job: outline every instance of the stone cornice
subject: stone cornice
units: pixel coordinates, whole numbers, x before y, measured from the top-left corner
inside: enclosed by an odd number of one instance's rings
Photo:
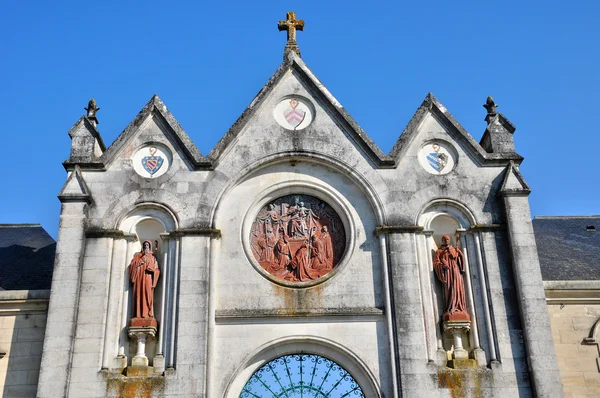
[[[4,291],[0,292],[0,316],[15,315],[40,314],[44,314],[47,312],[50,293],[50,290],[23,290],[19,291]]]
[[[400,233],[420,233],[424,231],[424,227],[420,226],[406,226],[396,225],[394,226],[380,226],[376,227],[375,232],[376,236],[379,236],[383,234]]]
[[[98,229],[90,228],[85,231],[85,238],[112,238],[121,239],[125,238],[125,234],[123,231],[114,229]]]
[[[170,236],[174,237],[187,236],[208,236],[214,238],[220,239],[221,235],[221,231],[219,229],[207,228],[191,228],[189,229],[178,229],[170,232]]]
[[[256,320],[256,318],[282,318],[313,317],[346,317],[381,316],[386,315],[383,309],[372,307],[361,307],[359,308],[330,308],[308,309],[295,309],[255,310],[243,309],[221,310],[217,310],[215,316],[218,321],[246,321]]]
[[[545,293],[547,303],[556,305],[569,304],[600,304],[600,281],[585,281],[576,280],[572,281],[543,281]]]
[[[476,224],[466,231],[467,233],[474,232],[490,232],[503,231],[507,228],[505,224]]]

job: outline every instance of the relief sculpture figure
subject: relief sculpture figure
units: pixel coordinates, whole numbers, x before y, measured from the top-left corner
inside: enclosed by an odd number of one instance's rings
[[[260,210],[251,227],[250,238],[251,247],[255,258],[264,270],[276,278],[290,282],[306,282],[320,278],[332,270],[339,261],[345,249],[346,239],[342,221],[334,210],[330,206],[318,199],[308,195],[288,195],[268,204]]]
[[[129,276],[130,280],[133,285],[133,312],[132,310],[133,319],[146,318],[154,319],[153,306],[153,297],[160,273],[158,263],[152,249],[152,242],[148,240],[143,242],[141,251],[135,254],[129,266]]]
[[[443,235],[441,243],[441,247],[435,252],[433,260],[433,267],[436,275],[443,285],[446,309],[442,317],[444,321],[453,321],[470,320],[470,316],[467,312],[464,283],[462,274],[465,272],[464,258],[462,253],[459,248],[453,247],[450,243],[451,239],[449,235]]]
[[[284,228],[280,228],[279,233],[279,238],[276,245],[275,250],[276,266],[272,268],[277,272],[284,271],[286,267],[291,261],[291,250],[288,242],[286,237]]]
[[[292,271],[286,278],[292,281],[304,281],[313,280],[319,277],[319,272],[311,267],[310,256],[309,249],[310,251],[311,246],[307,238],[302,243],[300,247],[296,252],[296,253],[290,264]]]

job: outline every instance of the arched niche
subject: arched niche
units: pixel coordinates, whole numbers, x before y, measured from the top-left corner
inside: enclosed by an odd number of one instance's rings
[[[175,299],[173,293],[175,286],[174,270],[175,266],[175,241],[168,233],[178,228],[178,220],[170,209],[163,205],[154,203],[145,203],[137,206],[119,221],[117,228],[123,232],[127,244],[123,248],[124,261],[122,266],[112,268],[120,270],[118,275],[112,275],[116,281],[122,280],[122,294],[120,314],[119,319],[115,319],[115,323],[119,324],[118,348],[117,357],[124,358],[124,366],[132,365],[132,358],[138,349],[136,341],[128,335],[129,323],[132,316],[132,310],[133,298],[131,292],[131,282],[129,278],[129,267],[134,255],[142,249],[142,243],[149,240],[152,244],[152,250],[157,260],[160,270],[160,275],[154,293],[153,313],[158,323],[158,330],[156,336],[146,341],[145,352],[148,359],[149,366],[164,367],[166,356],[171,355],[171,365],[173,356],[169,349],[174,335],[172,319],[176,316],[171,304]],[[156,357],[160,357],[160,364],[156,363]]]
[[[224,397],[229,398],[239,398],[246,384],[259,369],[273,360],[287,355],[302,354],[314,354],[329,359],[344,368],[359,385],[365,397],[379,398],[382,394],[374,376],[365,363],[349,349],[333,341],[315,336],[291,336],[285,338],[272,341],[260,347],[246,358],[244,362],[239,366],[228,385]]]
[[[126,234],[134,234],[138,237],[138,241],[142,241],[147,239],[156,240],[160,233],[166,233],[177,229],[178,220],[170,209],[163,205],[152,203],[145,203],[137,206],[119,221],[117,228]]]
[[[456,201],[447,199],[441,199],[432,202],[425,206],[418,218],[417,225],[422,226],[427,230],[434,232],[434,237],[438,237],[438,242],[444,234],[451,235],[453,244],[455,244],[454,234],[458,230],[468,230],[475,222],[475,218],[472,213],[467,207]]]
[[[416,223],[424,228],[422,237],[418,241],[420,274],[422,279],[423,299],[426,306],[429,355],[429,360],[438,360],[442,363],[453,358],[455,341],[450,333],[444,331],[442,320],[442,315],[446,309],[443,284],[439,281],[433,267],[433,259],[436,252],[441,245],[443,235],[449,235],[451,239],[450,244],[460,249],[463,255],[465,270],[462,274],[464,285],[467,310],[470,317],[470,331],[463,333],[462,340],[463,347],[469,354],[470,358],[477,359],[480,364],[485,364],[485,358],[481,358],[480,332],[476,317],[484,306],[474,287],[475,281],[479,279],[477,263],[477,249],[470,231],[471,227],[477,223],[472,212],[465,206],[455,200],[441,199],[427,204],[419,215]],[[479,292],[486,290],[481,288]]]

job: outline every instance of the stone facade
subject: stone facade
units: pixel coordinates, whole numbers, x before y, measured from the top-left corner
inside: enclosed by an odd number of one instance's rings
[[[600,335],[598,334],[600,315],[600,283],[596,281],[544,281],[553,336],[562,381],[566,397],[595,397],[600,396],[600,357],[599,342]]]
[[[390,153],[384,155],[307,67],[295,51],[287,51],[284,62],[238,120],[209,154],[203,157],[159,97],[155,95],[119,137],[106,149],[96,128],[97,118],[84,116],[68,132],[73,139],[70,158],[64,163],[69,175],[58,197],[63,204],[38,391],[38,397],[173,396],[238,397],[252,374],[268,362],[285,354],[312,353],[335,361],[350,373],[367,397],[533,396],[558,398],[563,395],[545,300],[527,196],[530,191],[518,169],[522,158],[515,152],[512,137],[515,126],[489,106],[485,142],[479,145],[432,94],[427,95]],[[162,273],[154,291],[154,315],[158,325],[142,346],[131,337],[132,290],[127,269],[144,239],[153,242]],[[444,296],[432,269],[432,255],[446,233],[465,255],[464,279],[469,320],[459,326],[442,322]],[[309,279],[284,277],[298,267],[314,267],[315,240],[324,238],[323,225],[344,230],[345,248],[332,269]],[[289,237],[294,253],[284,262],[285,272],[275,279],[269,262],[283,254],[274,247],[275,235],[287,223],[298,222],[299,237]],[[303,208],[299,201],[281,204],[278,199],[295,196],[316,198],[330,206]],[[310,228],[309,211],[320,220],[321,232]],[[265,212],[273,202],[285,208],[276,216]],[[146,358],[148,366],[138,366],[133,356]],[[331,208],[340,218],[327,217],[325,210]],[[459,341],[467,354],[458,355]]]
[[[4,397],[36,397],[38,380],[46,322],[46,316],[49,294],[48,290],[24,291],[0,291],[0,391]]]

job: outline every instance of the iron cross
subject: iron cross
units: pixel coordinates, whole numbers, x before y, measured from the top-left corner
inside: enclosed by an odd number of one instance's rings
[[[287,12],[287,16],[286,20],[280,20],[278,23],[278,27],[279,31],[287,30],[287,38],[288,44],[296,44],[296,30],[302,31],[304,26],[304,20],[296,20],[295,12]]]

